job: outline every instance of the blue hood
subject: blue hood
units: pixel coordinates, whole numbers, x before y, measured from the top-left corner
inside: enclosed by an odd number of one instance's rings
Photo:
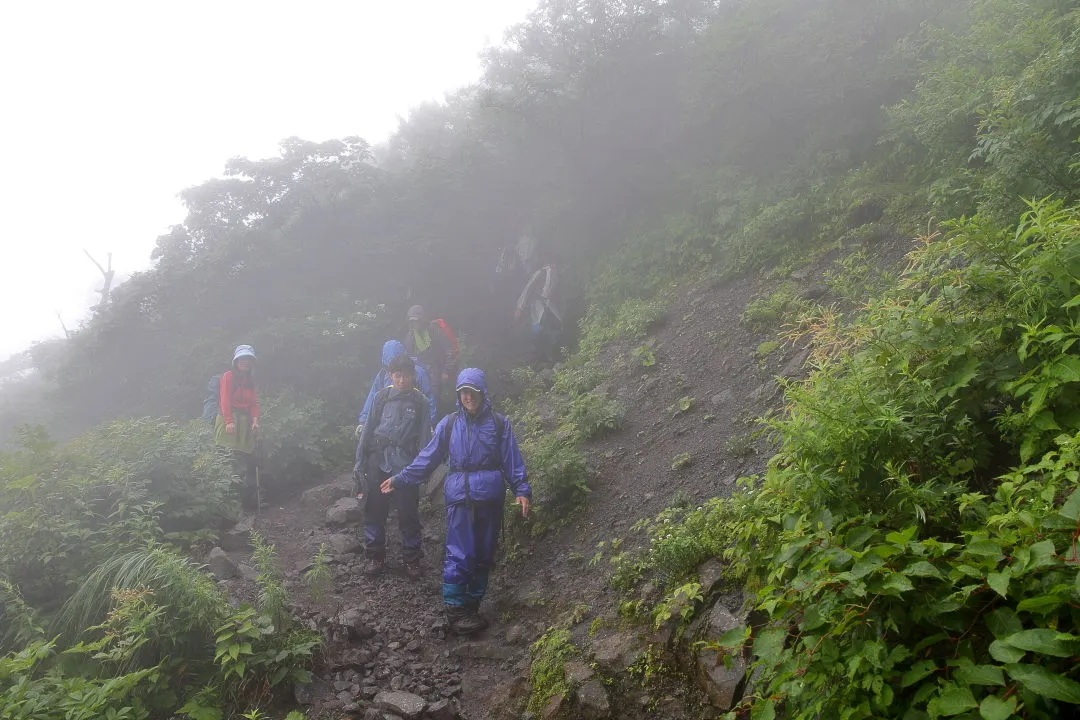
[[[462,387],[467,386],[473,387],[483,393],[484,397],[484,402],[480,412],[490,407],[485,371],[477,368],[465,368],[458,374],[455,386],[455,393],[459,392]],[[457,402],[458,408],[464,412],[464,408],[461,405],[459,396]]]
[[[382,363],[383,367],[388,367],[393,360],[398,356],[406,353],[407,351],[404,345],[399,340],[388,340],[384,345],[382,351]]]

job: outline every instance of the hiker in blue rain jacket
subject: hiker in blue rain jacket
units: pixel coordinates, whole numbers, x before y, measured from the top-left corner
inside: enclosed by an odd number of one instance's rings
[[[373,380],[363,407],[358,419],[359,426],[366,423],[376,394],[382,389],[391,385],[388,368],[390,364],[397,356],[408,354],[405,347],[399,340],[388,340],[383,346],[381,360],[383,365]],[[415,386],[428,398],[431,421],[433,425],[437,419],[435,399],[430,379],[423,367],[416,359],[412,358],[417,367]],[[356,434],[358,438],[361,431],[358,426]]]
[[[527,516],[531,494],[524,463],[510,424],[504,416],[493,411],[487,395],[486,377],[482,370],[467,367],[458,374],[456,386],[459,410],[441,419],[431,441],[406,468],[382,483],[382,493],[390,492],[396,484],[418,485],[424,482],[442,462],[448,462],[448,472],[444,481],[447,521],[442,593],[451,629],[460,634],[470,634],[486,628],[486,622],[479,614],[479,606],[485,594],[501,528],[506,487],[512,491],[523,515]]]
[[[359,441],[373,405],[375,397],[380,390],[391,386],[389,367],[396,357],[407,354],[406,348],[400,341],[391,339],[384,343],[381,356],[382,366],[374,378],[359,416],[355,434],[358,442],[355,457],[353,476],[358,498],[363,498],[363,475],[365,470]],[[434,425],[437,419],[436,408],[436,401],[428,374],[420,364],[413,358],[416,371],[414,386],[427,398],[430,412],[430,426]]]

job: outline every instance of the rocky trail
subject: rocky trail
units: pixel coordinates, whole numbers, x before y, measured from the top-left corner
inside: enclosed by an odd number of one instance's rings
[[[699,570],[705,597],[689,630],[678,638],[671,623],[654,634],[651,627],[630,626],[616,614],[620,598],[610,587],[608,562],[589,563],[601,543],[616,541],[628,547],[645,542],[631,527],[677,501],[695,503],[731,492],[737,478],[762,471],[768,452],[766,441],[754,435],[752,420],[776,405],[780,395],[775,377],[800,375],[806,353],[794,348],[759,359],[752,350],[762,341],[738,322],[746,301],[761,289],[758,281],[742,280],[719,287],[703,284],[687,288],[669,308],[654,337],[655,365],[647,369],[621,361],[631,348],[608,347],[613,371],[604,388],[628,409],[624,426],[618,431],[589,444],[591,494],[587,504],[561,526],[528,541],[504,547],[482,612],[492,625],[478,636],[465,639],[448,634],[439,594],[443,529],[441,487],[436,480],[426,487],[421,505],[425,521],[425,574],[413,580],[394,570],[374,579],[361,574],[360,505],[351,495],[352,480],[346,475],[293,496],[226,534],[210,560],[211,568],[237,600],[252,600],[257,590],[247,534],[252,527],[275,547],[293,602],[293,616],[325,635],[326,648],[312,685],[296,689],[295,698],[313,718],[425,718],[483,720],[531,717],[524,709],[529,690],[530,647],[554,622],[570,628],[577,655],[565,667],[573,692],[567,699],[555,699],[540,713],[543,718],[716,718],[738,698],[745,684],[742,664],[727,669],[716,654],[694,648],[693,639],[715,637],[742,622],[743,594],[721,586],[719,561],[710,561]],[[314,595],[305,575],[323,543],[329,550],[330,581],[323,597]],[[680,674],[649,678],[649,660],[656,652],[675,658]],[[400,557],[393,517],[388,528],[390,561]],[[647,582],[640,592],[647,601],[659,600],[657,584]],[[685,396],[694,398],[691,409],[672,413],[672,405]],[[690,459],[673,468],[674,456]]]

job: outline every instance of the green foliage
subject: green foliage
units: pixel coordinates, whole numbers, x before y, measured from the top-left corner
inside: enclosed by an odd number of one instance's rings
[[[1074,658],[1080,641],[1075,605],[1080,589],[1073,548],[1080,517],[1080,415],[1076,413],[1080,376],[1072,370],[1080,308],[1080,211],[1057,202],[1036,202],[1015,230],[1001,230],[982,218],[955,222],[947,240],[929,240],[911,256],[911,266],[894,289],[870,303],[864,314],[843,329],[853,340],[838,347],[834,322],[819,324],[807,339],[820,354],[820,369],[804,383],[788,385],[788,415],[769,422],[781,445],[761,485],[713,505],[709,549],[730,560],[729,572],[758,588],[757,605],[771,620],[751,644],[761,672],[757,696],[745,699],[755,713],[796,718],[873,716],[935,718],[979,710],[985,717],[1054,718],[1059,704],[1080,701]]]
[[[552,697],[568,695],[570,688],[564,670],[565,662],[577,656],[577,649],[571,644],[569,631],[563,628],[555,627],[544,633],[531,647],[530,680],[531,690],[527,708],[534,713],[539,713]]]
[[[329,552],[325,543],[320,543],[319,549],[312,561],[311,567],[305,574],[305,579],[313,600],[317,603],[321,603],[331,585],[332,579],[329,566]]]
[[[758,332],[776,331],[784,324],[793,320],[796,315],[806,309],[808,304],[800,295],[796,286],[792,283],[783,283],[769,295],[753,299],[747,305],[741,319],[746,326]]]
[[[672,460],[671,465],[671,470],[681,470],[687,468],[692,464],[692,455],[688,452],[678,453]]]
[[[250,535],[253,549],[252,559],[256,566],[257,571],[256,582],[259,587],[259,607],[269,617],[270,621],[280,625],[288,622],[286,605],[288,598],[284,583],[284,577],[277,562],[275,547],[267,543],[258,532],[253,530]]]
[[[576,425],[577,431],[584,439],[591,439],[618,429],[623,421],[624,411],[620,404],[597,393],[591,392],[572,398],[566,418]]]

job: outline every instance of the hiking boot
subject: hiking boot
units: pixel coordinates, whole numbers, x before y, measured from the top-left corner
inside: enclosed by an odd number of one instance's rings
[[[382,574],[386,568],[386,559],[374,556],[370,556],[365,559],[363,570],[363,574],[370,577],[376,576]]]
[[[455,606],[447,606],[447,618],[449,625],[451,631],[458,635],[472,635],[485,629],[488,625],[487,621],[477,613],[475,609],[471,608]]]

